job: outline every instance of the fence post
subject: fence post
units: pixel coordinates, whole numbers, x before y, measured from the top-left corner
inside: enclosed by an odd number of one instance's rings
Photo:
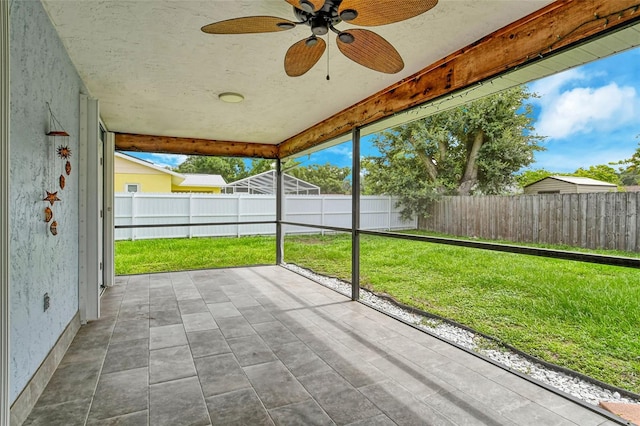
[[[241,218],[241,197],[238,193],[237,198],[236,222],[240,222]],[[240,225],[236,225],[236,237],[240,238]]]
[[[388,196],[388,231],[391,231],[392,227],[392,197],[390,196]]]
[[[191,224],[193,219],[193,193],[189,193],[189,197],[188,216],[188,223]],[[188,237],[190,240],[193,236],[193,229],[190,225],[188,228]]]
[[[132,225],[136,225],[138,224],[136,219],[137,217],[137,210],[136,201],[137,197],[135,192],[133,192],[131,198],[132,196],[131,203],[131,223]],[[137,235],[137,231],[136,233],[137,228],[132,228],[131,235],[131,240],[135,242]]]
[[[321,225],[324,226],[326,222],[325,221],[325,202],[326,198],[323,196],[321,199]],[[324,236],[325,234],[325,230],[323,229],[321,229],[321,235]]]

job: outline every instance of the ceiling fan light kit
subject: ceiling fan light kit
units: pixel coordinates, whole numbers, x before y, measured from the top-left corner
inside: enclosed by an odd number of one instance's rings
[[[399,53],[386,39],[371,31],[363,29],[338,30],[336,26],[344,21],[360,26],[373,26],[384,25],[402,21],[422,14],[436,6],[438,0],[290,0],[284,0],[294,7],[294,14],[298,21],[296,22],[281,18],[268,16],[256,16],[236,18],[217,22],[201,27],[203,32],[211,34],[251,34],[283,31],[292,29],[299,25],[310,26],[312,35],[292,45],[285,55],[284,64],[287,75],[294,77],[303,75],[313,67],[322,56],[326,48],[326,43],[317,37],[328,34],[330,30],[337,34],[336,40],[339,50],[347,57],[358,64],[379,72],[393,74],[401,71],[404,67],[404,63]]]
[[[304,11],[309,13],[313,13],[316,9],[314,5],[311,1],[305,0],[299,0],[299,5],[300,9]]]
[[[242,94],[233,92],[226,92],[218,94],[218,98],[222,101],[228,103],[239,103],[243,101],[244,100],[244,96]]]

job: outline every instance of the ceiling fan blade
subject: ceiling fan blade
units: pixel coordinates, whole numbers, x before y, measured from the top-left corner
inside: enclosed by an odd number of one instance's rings
[[[286,53],[284,62],[285,70],[288,76],[293,77],[301,76],[311,69],[318,61],[322,56],[326,48],[326,44],[324,40],[320,38],[315,38],[316,42],[315,45],[309,46],[308,39],[301,40],[290,47]]]
[[[436,6],[439,0],[343,0],[339,7],[339,15],[346,11],[357,11],[357,16],[353,19],[343,19],[351,24],[362,26],[375,26],[388,24],[397,22],[411,18],[421,14]],[[346,14],[340,16],[349,16]]]
[[[282,18],[267,16],[251,16],[226,20],[213,23],[202,27],[201,30],[206,33],[213,34],[239,34],[262,33],[284,31],[295,27],[297,23]]]
[[[371,31],[363,29],[353,29],[344,32],[338,36],[337,41],[338,46],[341,52],[350,59],[357,63],[373,70],[385,73],[392,74],[399,72],[404,68],[404,63],[400,55],[397,51],[389,42],[379,35]],[[341,40],[345,34],[349,34],[354,38],[351,43]],[[347,39],[351,37],[344,37]]]
[[[324,4],[326,0],[284,0],[293,6],[301,10],[308,12],[314,12],[319,10]]]

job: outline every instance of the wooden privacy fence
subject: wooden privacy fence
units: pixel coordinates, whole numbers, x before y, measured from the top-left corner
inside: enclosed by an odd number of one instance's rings
[[[637,211],[640,206],[640,192],[622,193],[551,194],[504,196],[466,196],[446,197],[432,204],[426,218],[420,219],[419,229],[459,236],[496,240],[552,244],[560,244],[593,249],[611,249],[629,251],[640,251],[640,216]]]
[[[276,221],[276,199],[274,195],[225,194],[181,194],[115,193],[115,225],[183,224]],[[351,195],[289,195],[284,198],[285,221],[350,229],[352,225],[352,208]],[[275,235],[275,224],[251,224],[247,225],[182,226],[155,228],[138,228],[116,229],[115,240],[127,240],[161,238],[205,237],[259,235]],[[417,229],[417,220],[403,221],[396,205],[397,199],[385,196],[362,196],[361,201],[361,229],[374,230],[390,230]],[[315,228],[287,225],[285,229],[286,233],[321,233],[326,232]]]

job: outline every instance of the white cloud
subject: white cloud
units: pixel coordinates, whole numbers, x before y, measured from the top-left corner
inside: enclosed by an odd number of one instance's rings
[[[535,102],[543,104],[550,98],[554,98],[558,96],[561,88],[572,82],[576,81],[587,80],[587,76],[583,72],[578,69],[572,69],[538,80],[530,85],[530,90],[541,97],[533,100]]]
[[[570,80],[559,78],[542,88],[547,92],[538,102],[541,108],[541,113],[535,126],[538,134],[554,139],[565,138],[572,135],[594,131],[604,131],[614,129],[629,122],[633,119],[638,106],[638,98],[635,88],[628,86],[619,87],[615,82],[598,88],[580,87],[560,92],[560,88]]]

